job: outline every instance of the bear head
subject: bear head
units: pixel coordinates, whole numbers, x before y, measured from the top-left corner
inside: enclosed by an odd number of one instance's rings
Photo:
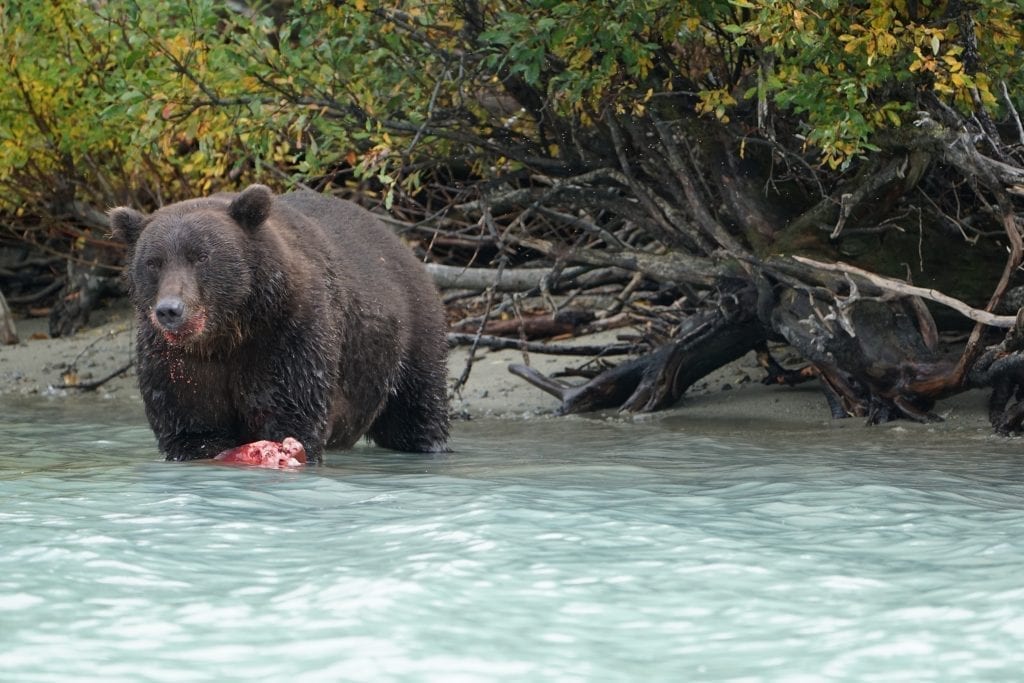
[[[273,195],[265,185],[252,185],[236,196],[225,195],[170,204],[148,216],[128,207],[116,207],[108,213],[113,236],[129,246],[129,256],[126,277],[131,299],[140,315],[172,345],[186,348],[203,347],[208,340],[225,336],[238,340],[242,334],[241,317],[250,297],[255,271],[261,258],[258,237],[271,213]]]

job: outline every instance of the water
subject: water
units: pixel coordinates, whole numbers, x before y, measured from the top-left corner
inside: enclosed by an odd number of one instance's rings
[[[702,437],[668,419],[629,424],[586,418],[458,423],[454,454],[446,457],[398,455],[367,447],[330,456],[331,466],[284,472],[161,462],[136,407],[75,406],[54,400],[6,408],[0,422],[0,675],[3,681],[833,681],[1018,680],[1024,667],[1024,465],[1019,441],[909,429],[823,431],[802,438],[732,434]]]

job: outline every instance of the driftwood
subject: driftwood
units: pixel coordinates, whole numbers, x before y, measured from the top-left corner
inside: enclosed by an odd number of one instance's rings
[[[425,267],[439,289],[481,291],[491,288],[501,292],[528,292],[542,289],[550,283],[552,289],[564,289],[572,287],[593,287],[601,284],[627,281],[630,273],[620,268],[598,268],[578,266],[564,269],[559,273],[552,267],[536,268],[482,268],[460,267],[427,262]]]
[[[1020,317],[998,316],[972,308],[942,293],[915,287],[840,264],[824,264],[806,258],[758,264],[754,274],[755,285],[723,285],[717,306],[701,309],[682,321],[673,340],[649,353],[606,370],[584,384],[572,385],[543,375],[523,365],[511,365],[509,371],[561,400],[558,414],[613,408],[633,412],[656,411],[673,405],[697,379],[754,349],[770,384],[792,384],[819,378],[832,415],[837,418],[859,416],[872,424],[902,418],[925,422],[941,419],[932,411],[937,400],[973,387],[993,386],[990,416],[998,432],[1009,432],[1024,429],[1024,401],[1010,404],[1013,397],[1024,397],[1024,325]],[[918,297],[924,297],[950,306],[973,319],[1002,327],[1013,321],[1005,341],[985,351],[976,369],[966,378],[957,374],[957,361],[938,348],[934,321]],[[764,342],[773,338],[787,342],[810,363],[800,370],[785,370],[768,353]]]
[[[526,291],[539,287],[542,281],[551,274],[551,268],[535,268],[505,269],[499,273],[497,269],[481,268],[463,268],[431,263],[425,265],[439,289],[461,289],[481,291],[493,286],[499,291],[515,292]]]
[[[588,345],[564,345],[525,341],[504,337],[498,337],[461,333],[448,333],[447,338],[451,346],[471,345],[475,343],[479,346],[492,349],[511,349],[522,350],[532,353],[538,353],[552,355],[587,356],[597,357],[632,354],[644,350],[646,346],[630,343],[604,345],[600,344]]]
[[[510,365],[509,371],[559,399],[562,405],[554,412],[560,415],[612,408],[633,412],[648,412],[663,409],[676,403],[692,384],[717,368],[763,346],[766,339],[765,329],[756,316],[758,293],[753,286],[737,288],[731,284],[716,308],[702,311],[688,318],[680,328],[675,339],[644,356],[633,359],[603,372],[584,384],[572,385],[548,377],[529,367],[518,364]]]
[[[549,338],[575,334],[584,326],[594,321],[596,314],[592,311],[576,309],[563,309],[553,314],[525,316],[503,320],[487,320],[483,327],[483,333],[490,336],[523,338],[528,339]],[[453,325],[453,332],[475,332],[479,330],[479,323],[470,321]]]

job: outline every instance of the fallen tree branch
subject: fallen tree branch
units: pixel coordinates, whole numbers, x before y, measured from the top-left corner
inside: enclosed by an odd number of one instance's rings
[[[629,251],[593,250],[574,248],[567,249],[548,240],[530,237],[512,236],[511,240],[522,246],[530,248],[552,257],[560,257],[567,261],[595,266],[617,267],[632,272],[641,272],[655,281],[671,284],[687,283],[711,287],[725,270],[715,259],[700,258],[676,250],[661,254],[634,250]]]
[[[469,290],[482,291],[490,287],[503,292],[528,292],[543,287],[545,278],[551,278],[557,270],[553,267],[505,268],[499,280],[497,268],[473,268],[429,263],[424,265],[440,290]],[[557,277],[557,282],[551,282],[551,286],[561,289],[577,286],[587,287],[628,280],[629,272],[615,267],[599,268],[588,266],[578,266],[564,269]]]
[[[509,337],[515,336],[530,339],[557,337],[563,335],[576,335],[585,326],[593,322],[596,316],[593,311],[578,309],[564,309],[553,314],[546,313],[538,315],[516,315],[513,319],[501,320],[489,320],[484,323],[484,333],[490,336]],[[466,324],[457,323],[451,327],[453,332],[469,333],[468,327],[474,324],[470,322]]]
[[[460,333],[448,333],[447,337],[450,346],[467,345],[473,344],[478,338],[477,345],[492,349],[508,349],[525,350],[531,353],[536,353],[552,355],[597,356],[623,355],[638,353],[648,350],[646,346],[632,343],[580,345],[559,345],[540,342],[524,342],[520,340],[505,337],[485,336],[478,337],[474,334]]]
[[[499,291],[526,291],[539,287],[542,280],[551,273],[551,268],[534,268],[506,269],[501,272],[500,277],[497,269],[483,268],[467,268],[430,263],[424,265],[440,290],[451,289],[483,290],[493,286]]]
[[[841,262],[827,263],[800,256],[790,257],[799,263],[823,270],[851,274],[861,277],[877,287],[909,296],[915,296],[927,299],[946,306],[955,310],[967,318],[992,327],[1003,328],[1011,328],[1016,320],[1015,316],[996,315],[983,310],[973,308],[964,302],[936,290],[914,286],[901,281],[881,276]]]

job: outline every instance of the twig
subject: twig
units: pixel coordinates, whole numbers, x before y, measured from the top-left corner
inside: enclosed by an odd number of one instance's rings
[[[525,323],[519,304],[519,295],[513,293],[510,298],[518,329],[518,335],[520,344],[520,348],[524,364],[530,365],[529,355],[529,351],[527,347],[528,342]]]
[[[105,334],[96,338],[87,344],[74,358],[69,365],[71,368],[75,368],[81,358],[98,344],[105,340],[111,340],[117,335],[128,330],[128,327],[119,327],[119,329],[114,330],[110,330]]]
[[[124,365],[107,375],[99,379],[86,382],[81,382],[74,384],[69,384],[65,383],[58,385],[51,385],[55,389],[77,389],[87,391],[95,390],[96,389],[112,379],[126,372],[133,366],[135,361],[134,359],[129,361]]]
[[[427,123],[433,118],[435,110],[435,106],[442,84],[449,74],[449,70],[446,64],[443,72],[436,82],[427,107],[427,113],[420,128],[416,131],[413,138],[405,150],[403,156],[408,157],[419,141],[422,137],[427,127]]]
[[[840,197],[840,216],[830,236],[831,241],[837,239],[840,235],[853,207],[851,201],[854,196],[850,193],[843,193]]]
[[[477,349],[483,336],[483,331],[492,309],[496,287],[500,281],[507,262],[507,257],[503,253],[499,258],[495,285],[487,288],[485,311],[484,315],[476,334],[471,343],[471,347],[467,357],[465,367],[452,388],[453,395],[458,394],[469,378]],[[489,212],[485,208],[482,220],[487,221],[489,227],[494,231],[493,223]]]

